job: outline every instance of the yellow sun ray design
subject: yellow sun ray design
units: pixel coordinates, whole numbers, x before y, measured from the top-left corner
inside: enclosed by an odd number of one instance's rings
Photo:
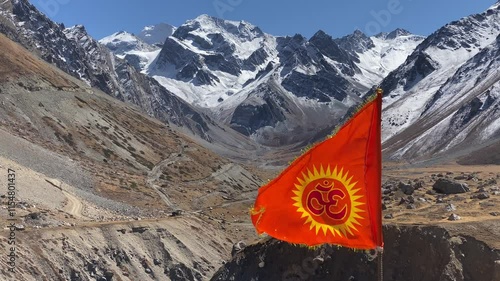
[[[310,230],[315,230],[316,236],[321,229],[325,236],[329,232],[335,236],[347,237],[347,234],[353,235],[361,224],[359,220],[363,219],[362,213],[364,213],[362,206],[366,204],[360,200],[364,197],[357,194],[361,189],[355,187],[358,182],[352,182],[353,177],[349,177],[348,171],[344,172],[343,168],[339,171],[336,166],[332,171],[329,164],[325,170],[322,165],[317,169],[314,165],[312,171],[308,170],[302,173],[302,178],[298,177],[293,193],[296,195],[292,199],[296,202],[292,205],[297,207],[297,212],[301,213],[301,218],[305,218],[305,224],[310,224]],[[343,199],[344,205],[337,206],[338,202],[336,199]],[[336,213],[331,211],[331,206],[338,211]]]

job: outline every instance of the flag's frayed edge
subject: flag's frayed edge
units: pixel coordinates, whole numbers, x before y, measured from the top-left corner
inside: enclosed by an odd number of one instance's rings
[[[381,251],[377,248],[371,249],[362,249],[345,246],[343,246],[335,244],[328,244],[328,243],[320,245],[313,246],[309,246],[304,244],[291,243],[285,242],[287,241],[277,240],[297,247],[304,248],[306,248],[310,250],[317,250],[326,245],[336,249],[338,250],[342,248],[344,249],[348,249],[356,253],[363,253],[361,252],[369,253],[372,251],[377,251],[377,252]]]

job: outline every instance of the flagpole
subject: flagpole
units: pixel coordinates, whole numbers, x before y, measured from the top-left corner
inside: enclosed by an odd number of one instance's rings
[[[383,253],[384,251],[383,246],[379,246],[377,249],[378,253],[377,257],[378,259],[378,281],[383,281],[384,277],[383,276]],[[383,90],[379,87],[378,86],[376,90],[377,98],[380,99],[379,107],[379,110],[380,115],[379,117],[380,121],[379,125],[380,127],[379,129],[381,133],[381,121],[382,115],[381,117],[382,109],[382,104],[381,100],[383,95]],[[379,216],[379,227],[380,231],[383,231],[382,213],[380,213]],[[382,156],[380,155],[379,163],[380,165],[380,169],[382,169]],[[380,180],[380,191],[382,185],[381,178]],[[382,201],[382,194],[380,194],[380,199],[378,200]],[[381,143],[381,134],[379,142]],[[378,245],[383,245],[384,244],[380,244]]]
[[[379,248],[378,250],[377,248],[378,254],[377,253],[378,272],[378,281],[383,281],[383,248]]]

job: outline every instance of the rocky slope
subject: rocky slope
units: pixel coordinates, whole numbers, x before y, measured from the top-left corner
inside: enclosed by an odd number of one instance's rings
[[[48,62],[53,64],[67,73],[86,82],[90,86],[95,87],[120,100],[139,106],[144,112],[165,122],[184,127],[189,131],[205,139],[211,140],[207,133],[210,120],[167,90],[154,80],[141,74],[130,64],[125,60],[120,59],[115,56],[105,47],[88,35],[83,26],[77,26],[67,29],[62,25],[56,24],[40,12],[26,0],[10,0],[1,3],[0,22],[0,31],[29,50],[33,50]]]
[[[497,280],[500,275],[500,224],[498,208],[500,204],[500,190],[498,186],[500,171],[497,166],[470,166],[448,165],[418,168],[404,165],[397,165],[385,163],[382,188],[383,198],[384,238],[384,280]],[[348,249],[326,246],[312,250],[273,240],[265,239],[249,246],[235,255],[232,259],[215,274],[212,280],[377,280],[377,264],[369,253],[352,251]]]
[[[388,155],[394,158],[401,159],[435,156],[447,154],[456,156],[466,155],[473,152],[473,149],[480,149],[498,142],[500,135],[498,118],[499,86],[500,77],[498,71],[500,23],[500,3],[497,3],[483,13],[470,16],[446,25],[428,37],[413,53],[403,65],[389,75],[381,84],[386,91],[383,127],[386,151]]]
[[[0,166],[3,170],[12,169],[17,172],[16,218],[18,263],[15,280],[112,280],[142,280],[148,278],[155,280],[207,280],[228,254],[231,246],[241,235],[241,226],[230,217],[246,213],[246,203],[261,183],[261,179],[247,169],[218,156],[195,143],[176,128],[149,117],[136,108],[115,99],[48,64],[0,33]],[[6,260],[0,259],[0,270],[9,277]],[[2,228],[0,235],[2,242],[9,237],[10,231]],[[5,206],[8,200],[4,191],[0,191],[0,203]],[[8,217],[8,211],[2,207],[0,215],[3,219]],[[2,252],[7,252],[8,243],[2,243]]]
[[[472,232],[483,233],[493,232],[498,238],[499,220],[487,222],[467,224],[458,224],[434,226],[399,226],[391,225],[384,227],[385,243],[383,259],[384,263],[384,280],[439,280],[444,281],[461,280],[488,281],[497,280],[500,276],[500,251],[498,243],[492,244],[490,240],[471,235]],[[273,240],[268,240],[249,246],[235,256],[233,260],[220,269],[211,280],[215,281],[232,280],[244,281],[257,280],[312,280],[316,281],[329,280],[377,280],[377,262],[371,253],[355,252],[348,249],[324,246],[314,250]]]
[[[226,254],[220,249],[228,248],[232,245],[226,241],[221,231],[213,230],[213,226],[195,218],[184,217],[153,221],[126,223],[121,222],[109,224],[89,225],[74,228],[54,228],[34,231],[30,230],[19,232],[17,236],[18,272],[15,274],[4,272],[4,278],[13,278],[24,281],[39,280],[107,280],[168,280],[185,281],[208,280],[213,273],[215,268],[221,265]],[[2,253],[7,253],[6,233],[2,231],[0,235]],[[191,236],[186,236],[185,233],[200,230]],[[7,268],[2,261],[0,267]]]

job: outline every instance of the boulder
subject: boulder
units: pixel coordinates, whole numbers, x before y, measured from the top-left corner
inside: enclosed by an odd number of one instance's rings
[[[414,192],[415,188],[410,184],[406,184],[402,182],[401,181],[398,185],[398,187],[404,194],[408,195],[412,195]]]
[[[183,210],[176,210],[172,212],[171,215],[172,217],[181,216],[183,214]]]
[[[108,272],[107,270],[104,274],[104,277],[106,281],[112,281],[113,279],[114,274],[113,272],[108,270]]]
[[[445,208],[445,209],[447,212],[451,212],[456,211],[456,209],[455,205],[451,204],[447,204]]]
[[[463,193],[471,191],[470,190],[467,184],[454,181],[448,179],[440,178],[434,183],[433,188],[436,192],[444,194],[456,194]]]
[[[239,242],[233,245],[232,252],[231,251],[232,256],[236,255],[238,253],[243,250],[246,246],[246,243],[242,241]]]
[[[490,195],[488,193],[484,192],[480,192],[471,196],[471,199],[481,199],[479,200],[489,199],[490,197]]]
[[[139,227],[132,227],[132,232],[135,233],[141,233],[141,234],[148,230],[148,228],[146,227],[142,227],[143,226]]]

